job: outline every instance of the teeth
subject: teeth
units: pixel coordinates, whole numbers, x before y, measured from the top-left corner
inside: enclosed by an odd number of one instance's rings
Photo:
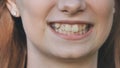
[[[79,25],[79,30],[81,33],[82,29],[82,25]]]
[[[65,25],[65,31],[70,32],[71,30],[71,25],[67,24],[69,25]]]
[[[78,24],[80,25],[76,24],[70,24],[72,25],[68,24],[62,24],[57,23],[53,24],[55,31],[61,33],[69,35],[72,34],[81,34],[81,35],[86,33],[88,31],[87,28],[88,25],[84,24]]]
[[[82,28],[85,29],[87,25],[83,24]]]
[[[83,30],[88,26],[84,24],[82,27]]]
[[[78,32],[79,30],[79,29],[78,25],[73,25],[72,28],[72,32]]]
[[[60,26],[62,27],[58,28],[63,31],[65,31],[65,25],[64,24]]]
[[[56,23],[55,26],[55,28],[58,28],[56,29],[60,28],[60,24]]]
[[[86,30],[87,25],[83,24],[85,25],[82,25],[82,32],[81,30],[82,34],[83,34],[87,32],[87,28]]]
[[[84,30],[83,29],[82,34],[85,34],[86,32],[86,30]]]

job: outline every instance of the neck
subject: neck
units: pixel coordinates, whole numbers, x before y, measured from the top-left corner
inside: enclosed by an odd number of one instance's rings
[[[97,68],[97,52],[95,55],[84,58],[73,60],[68,60],[62,59],[64,60],[60,59],[57,59],[46,56],[41,53],[37,48],[32,45],[29,45],[28,48],[28,55],[27,60],[28,58],[27,64],[27,68]]]

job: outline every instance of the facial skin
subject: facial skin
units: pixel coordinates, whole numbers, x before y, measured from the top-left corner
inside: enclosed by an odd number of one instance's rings
[[[16,0],[16,5],[23,22],[24,29],[27,37],[28,49],[29,51],[29,48],[32,48],[32,50],[37,50],[38,53],[42,55],[52,57],[59,59],[71,59],[75,60],[75,59],[88,57],[97,55],[98,50],[102,45],[107,38],[110,32],[112,26],[114,10],[114,0]],[[62,20],[66,21],[70,21],[66,23],[68,23],[71,21],[79,21],[80,24],[82,20],[82,22],[87,22],[93,25],[93,27],[91,30],[91,31],[86,37],[78,39],[74,38],[68,38],[62,37],[59,35],[58,35],[51,30],[50,26],[46,25],[50,22],[53,21],[60,21]],[[72,22],[73,24],[77,22]]]

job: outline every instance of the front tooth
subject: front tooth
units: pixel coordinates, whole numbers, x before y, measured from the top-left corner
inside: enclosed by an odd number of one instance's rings
[[[71,25],[67,24],[65,26],[65,30],[66,32],[70,32],[71,30]]]
[[[78,32],[79,30],[78,25],[73,25],[72,28],[72,32]]]

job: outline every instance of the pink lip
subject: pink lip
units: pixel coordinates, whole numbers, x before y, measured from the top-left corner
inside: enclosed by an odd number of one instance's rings
[[[86,33],[82,35],[78,34],[72,34],[68,35],[60,33],[55,31],[51,28],[50,28],[53,33],[59,37],[60,37],[67,40],[80,40],[88,36],[92,33],[93,29],[93,27],[91,27],[89,31]],[[81,21],[56,21],[52,22],[52,23],[56,22],[54,23],[60,23],[73,24],[83,24],[88,23],[86,24],[90,24],[92,23]]]

